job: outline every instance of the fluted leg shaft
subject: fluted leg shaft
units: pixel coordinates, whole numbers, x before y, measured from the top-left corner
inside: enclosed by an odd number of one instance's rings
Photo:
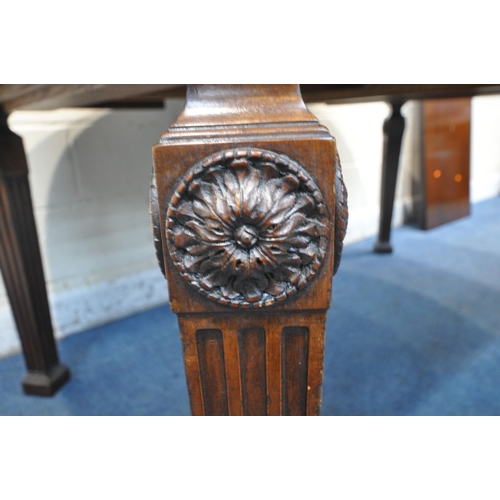
[[[7,123],[7,116],[0,107],[0,267],[20,338],[28,373],[23,382],[24,393],[50,397],[71,377],[68,368],[60,363],[54,337],[34,216],[28,178],[28,169],[22,139],[9,130]]]

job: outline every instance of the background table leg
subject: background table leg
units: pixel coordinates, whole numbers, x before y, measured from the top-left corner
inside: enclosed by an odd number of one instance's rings
[[[23,382],[24,393],[45,396],[53,395],[70,377],[69,369],[59,362],[48,302],[29,185],[27,163],[21,138],[9,130],[7,123],[7,116],[0,107],[0,266],[20,337],[28,373]]]
[[[373,250],[377,253],[392,253],[392,247],[390,243],[391,228],[395,194],[402,142],[405,126],[405,120],[401,113],[401,108],[404,103],[401,102],[397,103],[391,103],[391,115],[385,120],[383,128],[384,136],[381,194],[381,205],[380,222],[378,239]]]

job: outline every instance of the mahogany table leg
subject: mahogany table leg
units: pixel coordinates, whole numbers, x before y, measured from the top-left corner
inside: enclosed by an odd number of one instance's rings
[[[155,146],[151,209],[157,254],[168,281],[171,308],[178,316],[191,409],[194,415],[318,415],[320,411],[326,314],[331,302],[332,277],[339,264],[347,223],[347,195],[343,182],[335,141],[303,104],[298,85],[197,85],[188,87],[187,103],[183,112]]]
[[[43,396],[51,396],[69,379],[70,375],[68,368],[59,362],[52,326],[30,192],[28,177],[28,169],[22,139],[9,130],[7,123],[7,116],[0,106],[0,267],[20,337],[28,373],[22,384],[25,393]]]
[[[391,114],[385,121],[383,126],[384,138],[382,171],[381,194],[381,208],[378,240],[375,245],[374,250],[377,253],[392,253],[392,247],[390,243],[391,228],[393,211],[402,140],[405,127],[405,120],[401,113],[402,102],[391,103]]]

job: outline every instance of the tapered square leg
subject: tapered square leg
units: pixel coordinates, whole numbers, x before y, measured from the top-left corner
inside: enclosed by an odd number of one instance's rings
[[[332,278],[339,264],[347,223],[347,198],[335,141],[306,108],[297,85],[202,85],[188,87],[187,105],[180,117],[161,137],[154,149],[154,167],[151,200],[151,211],[157,255],[168,282],[171,308],[178,316],[192,415],[312,416],[320,413],[326,313],[331,301]]]
[[[43,396],[51,396],[71,377],[68,368],[60,364],[54,337],[36,228],[28,179],[28,169],[22,139],[8,129],[6,113],[0,107],[0,267],[20,338],[28,373],[23,382],[24,393]]]

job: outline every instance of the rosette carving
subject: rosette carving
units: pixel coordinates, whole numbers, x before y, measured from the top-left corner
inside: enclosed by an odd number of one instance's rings
[[[165,268],[163,254],[163,247],[161,238],[160,221],[158,198],[158,191],[155,173],[153,172],[150,190],[150,214],[155,250],[157,259],[161,272],[165,277]]]
[[[166,222],[167,243],[172,260],[183,277],[202,294],[222,304],[237,307],[256,307],[269,306],[294,294],[309,282],[320,268],[328,242],[329,228],[323,196],[310,175],[296,162],[286,156],[268,151],[251,149],[225,151],[208,157],[191,168],[180,182],[168,206]]]
[[[341,163],[339,155],[337,153],[336,160],[336,196],[335,219],[335,233],[334,256],[334,275],[336,274],[339,268],[341,260],[343,248],[343,243],[346,235],[348,223],[348,193],[343,179]]]

